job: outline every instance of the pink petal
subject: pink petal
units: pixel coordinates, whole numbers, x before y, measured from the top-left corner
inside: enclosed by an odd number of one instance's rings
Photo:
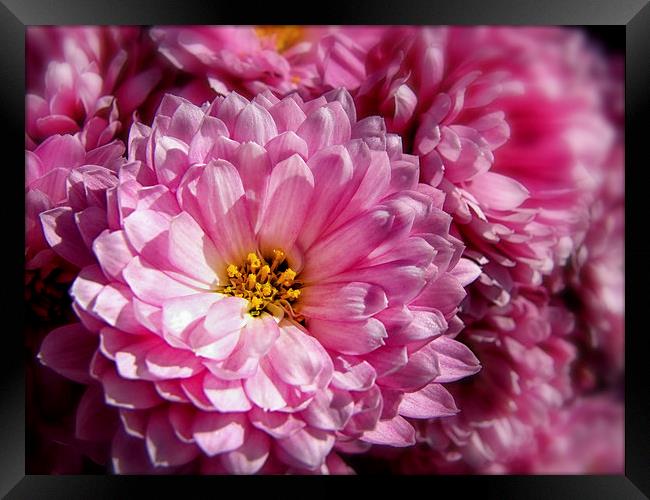
[[[308,385],[314,383],[317,377],[327,366],[331,365],[331,361],[327,353],[318,342],[302,329],[287,322],[282,322],[280,326],[280,335],[269,352],[267,357],[280,379],[291,385]]]
[[[368,319],[387,307],[387,297],[381,287],[359,282],[341,283],[318,285],[314,285],[301,289],[299,312],[308,318],[357,321]]]
[[[480,275],[482,271],[480,267],[472,261],[465,258],[461,258],[453,269],[450,274],[458,279],[461,285],[465,287],[475,281]]]
[[[65,207],[60,207],[43,212],[40,216],[45,237],[52,249],[65,259],[78,267],[83,267],[93,264],[94,260],[88,251],[88,249],[79,232],[72,209]]]
[[[83,268],[71,286],[71,295],[75,302],[84,309],[90,309],[90,306],[106,283],[106,278],[102,273],[98,266],[94,265]]]
[[[221,412],[244,412],[250,410],[252,406],[239,380],[229,381],[222,380],[208,373],[204,380],[204,391],[207,397],[217,410]]]
[[[76,323],[58,328],[49,333],[42,342],[38,356],[41,362],[63,376],[80,383],[88,383],[92,380],[89,373],[90,361],[98,346],[98,339],[96,335],[89,333],[80,323]]]
[[[259,238],[262,251],[270,255],[273,249],[282,249],[288,252],[292,247],[303,225],[312,196],[314,181],[312,173],[300,156],[294,155],[276,165],[271,173],[268,191],[263,206],[259,232]]]
[[[267,435],[262,432],[252,430],[248,438],[238,449],[225,453],[221,457],[221,462],[227,471],[233,474],[253,474],[259,471],[266,462],[270,452],[271,442]]]
[[[354,402],[350,395],[347,391],[335,391],[318,391],[313,399],[307,407],[301,414],[309,426],[324,430],[336,431],[344,428],[346,424],[353,412]]]
[[[327,348],[343,354],[359,355],[369,353],[385,344],[384,338],[388,335],[383,323],[373,318],[361,321],[331,321],[312,318],[308,320],[308,326],[310,333],[322,343]]]
[[[332,102],[313,111],[307,117],[297,130],[297,134],[304,139],[308,146],[310,156],[320,149],[336,144],[344,144],[350,139],[351,133],[351,128],[349,119],[339,102]]]
[[[284,408],[287,404],[286,386],[282,383],[276,380],[277,376],[267,362],[262,359],[255,374],[244,381],[244,388],[247,395],[254,404],[267,411],[275,411]]]
[[[168,467],[182,465],[188,463],[199,455],[199,451],[196,445],[184,443],[177,438],[171,424],[166,410],[160,410],[155,412],[150,416],[146,431],[146,448],[152,463],[156,466],[163,466]]]
[[[304,140],[291,131],[287,131],[273,138],[266,144],[265,148],[269,155],[271,162],[275,164],[287,159],[295,154],[297,154],[304,159],[308,159],[308,152],[307,145]]]
[[[393,373],[379,379],[380,384],[390,388],[412,391],[418,390],[426,385],[436,378],[440,373],[438,362],[437,354],[434,347],[431,342],[411,355],[408,362],[404,367]]]
[[[196,294],[199,290],[183,284],[173,279],[149,264],[138,256],[131,261],[123,270],[123,274],[126,281],[135,295],[143,301],[156,306],[162,306],[165,300],[176,297]]]
[[[253,236],[253,232],[249,219],[245,193],[240,176],[233,165],[223,160],[218,160],[210,163],[204,168],[197,185],[197,199],[201,200],[200,207],[204,223],[203,227],[217,246],[221,254],[231,263],[239,262],[251,251],[256,247]],[[227,241],[223,237],[224,233],[228,235]]]
[[[218,280],[215,270],[215,266],[225,266],[214,245],[210,239],[192,217],[187,212],[183,212],[171,219],[169,227],[169,259],[172,264],[183,273],[206,285],[207,288],[214,288]]]
[[[246,105],[237,117],[232,134],[232,138],[242,143],[248,141],[252,141],[262,146],[278,134],[276,126],[272,116],[267,110],[255,103],[251,103]]]
[[[239,173],[246,197],[249,211],[249,216],[252,228],[257,226],[261,214],[262,204],[267,192],[269,181],[269,175],[271,171],[271,161],[270,156],[264,148],[253,142],[248,142],[240,145],[234,155],[233,162]]]
[[[335,440],[333,434],[315,429],[302,429],[286,438],[276,441],[278,448],[278,453],[281,453],[281,459],[290,465],[302,468],[310,469],[314,469],[322,465],[333,446]]]
[[[212,359],[223,359],[231,353],[239,338],[239,333],[246,322],[245,315],[248,309],[248,301],[237,297],[226,297],[211,306],[203,324],[196,327],[189,335],[189,344],[195,349],[197,354]]]
[[[103,271],[107,277],[123,281],[122,271],[126,266],[135,256],[126,239],[124,231],[118,231],[110,232],[106,230],[99,235],[92,244],[93,251]]]
[[[391,420],[380,420],[377,424],[374,430],[365,432],[361,440],[371,443],[399,447],[403,447],[410,446],[415,444],[415,429],[403,418],[398,416]]]
[[[48,171],[56,167],[64,167],[71,168],[82,164],[86,154],[83,146],[77,138],[71,135],[59,135],[50,137],[37,147],[34,152],[41,160],[44,168]]]
[[[306,257],[306,263],[303,272],[304,279],[309,282],[315,282],[327,277],[335,275],[351,267],[370,253],[379,242],[383,241],[393,225],[394,217],[387,209],[378,208],[354,219],[329,235],[321,239],[311,247]]]
[[[412,313],[413,321],[407,326],[389,335],[386,343],[391,346],[400,346],[423,341],[430,340],[446,332],[448,325],[445,319],[439,311],[423,311],[415,310],[410,312]]]
[[[160,396],[165,399],[172,402],[185,403],[189,403],[190,401],[182,387],[179,379],[174,380],[161,380],[154,382],[155,388]]]
[[[189,328],[195,326],[196,322],[204,318],[211,306],[223,298],[221,295],[214,293],[199,293],[180,297],[173,297],[163,302],[162,309],[162,321],[163,333],[168,342],[176,347],[181,347],[187,344],[187,335]]]
[[[168,379],[179,379],[191,377],[203,370],[203,366],[192,352],[173,348],[165,344],[161,344],[146,353],[145,361],[148,371],[157,377]]]
[[[97,296],[91,310],[95,315],[105,321],[110,325],[129,333],[138,334],[143,334],[147,332],[135,315],[132,302],[133,296],[130,290],[125,286],[120,283],[115,283],[110,285],[106,285]]]
[[[301,419],[297,418],[290,413],[266,411],[258,408],[254,408],[249,414],[249,419],[252,425],[277,439],[286,438],[306,426],[305,422]]]
[[[350,188],[354,168],[348,151],[342,146],[335,146],[319,151],[309,159],[308,164],[314,176],[314,191],[313,200],[310,206],[310,213],[309,222],[300,233],[299,241],[303,249],[309,248],[314,241],[340,213],[346,206],[353,194]]]
[[[474,178],[466,188],[477,200],[483,208],[498,210],[511,210],[520,206],[524,201],[530,197],[529,191],[520,183],[513,178],[492,172],[486,172],[478,177]]]
[[[102,376],[102,383],[104,390],[106,402],[111,405],[128,409],[149,409],[161,403],[162,401],[155,390],[152,383],[138,380],[128,380],[120,377],[114,369],[108,369]]]
[[[289,96],[272,106],[269,110],[270,113],[273,117],[280,133],[288,131],[296,131],[301,124],[305,121],[306,115],[295,100],[290,96]]]
[[[90,249],[95,238],[103,231],[107,228],[106,215],[106,210],[99,207],[90,207],[80,212],[76,213],[74,219],[80,234],[86,247]]]
[[[245,441],[246,430],[247,426],[245,417],[240,414],[225,414],[201,412],[197,414],[193,424],[193,435],[197,444],[208,456],[212,456],[234,450],[240,447]]]
[[[341,357],[336,358],[335,370],[332,379],[332,386],[341,389],[351,391],[365,391],[371,388],[375,382],[377,374],[372,365],[365,361],[355,363],[345,360]]]
[[[149,415],[147,411],[132,410],[120,409],[119,412],[122,425],[125,431],[131,436],[144,439],[146,434],[146,429],[149,417]],[[102,405],[104,403],[102,397]]]
[[[453,415],[459,412],[452,396],[441,384],[435,383],[428,385],[416,392],[405,394],[399,406],[399,411],[400,415],[411,418],[419,418],[423,419],[444,417]]]
[[[434,380],[438,383],[446,383],[455,381],[477,373],[481,368],[479,361],[469,348],[465,344],[445,336],[435,339],[431,344],[436,353],[440,371],[440,375]]]

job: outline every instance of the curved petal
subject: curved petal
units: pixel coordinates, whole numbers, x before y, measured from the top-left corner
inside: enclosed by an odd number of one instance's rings
[[[314,179],[310,169],[298,155],[294,155],[275,166],[271,173],[268,190],[263,206],[258,235],[262,252],[270,256],[273,249],[281,249],[287,252],[291,249],[303,225],[312,196],[314,185]]]

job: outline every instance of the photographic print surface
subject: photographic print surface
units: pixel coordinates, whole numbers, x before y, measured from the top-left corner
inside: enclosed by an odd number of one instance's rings
[[[25,238],[27,474],[622,474],[624,465],[623,392],[624,352],[624,60],[610,39],[579,27],[318,26],[30,26],[26,31]]]

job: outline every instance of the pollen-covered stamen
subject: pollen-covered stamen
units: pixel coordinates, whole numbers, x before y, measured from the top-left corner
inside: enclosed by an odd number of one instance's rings
[[[273,250],[273,258],[268,260],[252,252],[247,255],[243,264],[239,266],[231,264],[226,268],[229,284],[218,289],[217,291],[229,295],[247,299],[250,304],[249,314],[253,316],[259,316],[264,309],[272,314],[276,314],[281,311],[298,321],[300,317],[293,309],[292,305],[300,296],[301,283],[296,280],[297,273],[289,267],[285,253],[280,250]]]
[[[270,39],[275,45],[276,50],[281,53],[300,42],[303,37],[303,28],[299,26],[260,26],[255,28],[255,32],[258,37],[262,39]]]

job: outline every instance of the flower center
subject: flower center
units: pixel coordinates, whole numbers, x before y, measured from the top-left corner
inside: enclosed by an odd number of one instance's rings
[[[261,26],[255,28],[255,32],[258,37],[262,39],[271,39],[275,44],[276,50],[281,53],[298,43],[302,38],[304,29],[299,26]]]
[[[230,264],[226,269],[230,285],[222,286],[218,291],[224,294],[247,299],[250,304],[249,315],[258,316],[265,310],[274,315],[285,313],[295,319],[299,316],[293,309],[292,305],[299,298],[301,283],[296,280],[296,272],[290,268],[284,252],[280,250],[273,250],[273,258],[267,260],[255,253],[249,253],[241,266]]]

